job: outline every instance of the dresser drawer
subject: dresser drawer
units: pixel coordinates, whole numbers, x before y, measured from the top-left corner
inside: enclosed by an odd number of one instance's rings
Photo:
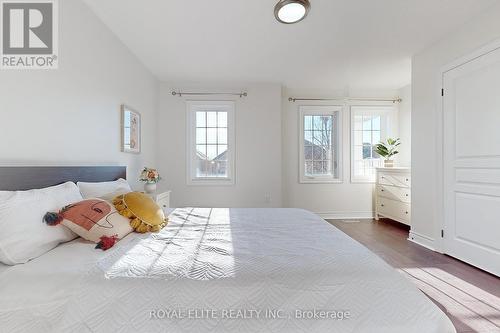
[[[380,197],[384,197],[390,199],[407,203],[411,203],[411,189],[406,187],[400,187],[385,185],[378,185],[376,191],[377,189],[377,195]]]
[[[377,182],[382,185],[387,185],[410,188],[411,186],[411,178],[409,175],[394,173],[379,172]]]
[[[170,192],[165,192],[167,193],[164,193],[157,195],[156,199],[156,203],[162,208],[170,208]]]
[[[382,197],[379,197],[377,203],[378,207],[377,208],[377,212],[382,215],[392,218],[398,221],[403,222],[408,224],[410,221],[411,212],[411,208],[410,204],[397,201]]]

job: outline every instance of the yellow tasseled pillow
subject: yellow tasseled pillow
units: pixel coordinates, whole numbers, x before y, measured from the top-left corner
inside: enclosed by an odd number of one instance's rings
[[[113,203],[119,213],[123,216],[129,218],[131,227],[138,233],[153,232],[157,232],[163,228],[168,221],[160,207],[146,194],[139,192],[132,192],[118,196],[113,200]]]

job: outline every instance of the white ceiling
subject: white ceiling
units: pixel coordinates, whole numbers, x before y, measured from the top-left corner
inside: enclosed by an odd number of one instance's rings
[[[499,3],[498,0],[311,0],[312,7],[308,17],[296,25],[281,25],[273,17],[273,7],[278,0],[85,0],[92,9],[159,79],[169,82],[234,82],[255,81],[280,82],[293,89],[396,89],[410,83],[411,56],[417,52],[437,41],[491,5]]]

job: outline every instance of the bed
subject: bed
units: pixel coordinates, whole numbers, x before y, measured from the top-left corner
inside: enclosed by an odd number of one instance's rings
[[[290,209],[181,208],[167,211],[170,223],[158,234],[130,234],[107,252],[95,250],[93,245],[80,239],[63,244],[26,264],[0,267],[0,331],[59,332],[293,332],[399,332],[454,333],[455,329],[445,314],[411,283],[369,250],[317,216],[304,210]]]

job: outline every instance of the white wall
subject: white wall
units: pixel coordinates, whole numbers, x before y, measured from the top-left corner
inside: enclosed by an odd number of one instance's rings
[[[350,176],[350,115],[349,108],[344,108],[343,115],[343,145],[342,149],[343,161],[343,184],[299,184],[299,115],[298,110],[300,105],[342,105],[342,101],[338,102],[288,102],[289,96],[310,98],[326,96],[342,96],[341,91],[329,91],[311,93],[310,91],[292,91],[284,90],[283,99],[283,112],[282,116],[283,128],[283,180],[284,206],[289,207],[295,207],[307,209],[326,218],[368,218],[373,215],[374,205],[373,193],[374,185],[363,183],[351,183]],[[377,96],[385,98],[397,95],[397,91],[388,91],[384,92],[351,92],[351,95],[377,97]],[[397,135],[397,128],[393,128],[394,134]]]
[[[55,70],[20,71],[12,70],[0,72],[0,129],[2,140],[0,147],[0,164],[51,165],[128,165],[128,177],[134,185],[140,168],[155,164],[156,115],[158,98],[158,82],[131,53],[80,0],[59,1],[60,20],[59,69]],[[120,153],[120,106],[123,102],[142,113],[142,153],[138,155]]]
[[[235,100],[235,165],[236,183],[232,186],[216,186],[186,185],[186,100],[210,100],[205,98],[186,98],[171,95],[171,88],[180,86],[165,83],[161,85],[160,100],[160,109],[158,121],[158,139],[157,146],[158,166],[164,180],[160,184],[160,188],[172,190],[171,203],[173,207],[187,206],[222,207],[282,207],[281,161],[281,86],[277,84],[247,84],[243,87],[237,84],[222,86],[211,84],[201,86],[185,88],[185,90],[206,91],[240,91],[240,87],[249,93],[247,98],[226,98],[216,97],[211,100]]]
[[[414,56],[412,67],[412,92],[413,98],[412,117],[412,232],[416,235],[418,240],[432,247],[439,236],[442,223],[438,214],[437,179],[438,158],[437,151],[437,141],[438,129],[436,125],[438,116],[437,111],[441,86],[438,78],[441,68],[454,60],[463,56],[500,37],[500,5],[497,5],[473,20],[444,40]]]
[[[397,156],[397,161],[400,166],[411,167],[411,108],[412,104],[411,89],[411,85],[407,85],[399,90],[399,97],[402,98],[402,102],[399,105],[399,136],[401,140],[402,144],[400,146],[399,153]]]
[[[350,184],[349,113],[344,113],[343,168],[344,184],[298,184],[298,144],[297,103],[288,103],[288,96],[336,96],[344,93],[336,91],[283,92],[280,84],[265,83],[183,86],[197,90],[237,90],[241,87],[248,91],[248,98],[236,99],[236,184],[232,186],[187,186],[186,181],[186,118],[185,99],[170,95],[171,88],[180,86],[158,82],[149,72],[91,11],[81,0],[60,0],[60,69],[48,71],[0,71],[0,132],[5,143],[0,146],[0,165],[128,165],[129,179],[138,190],[141,186],[135,181],[142,166],[158,166],[164,179],[160,184],[160,189],[172,189],[172,206],[187,205],[241,207],[300,207],[332,217],[369,217],[373,212],[372,184]],[[142,113],[142,153],[139,155],[120,153],[120,106],[124,102]],[[352,95],[377,97],[371,92],[357,92]],[[382,97],[398,95],[393,91],[377,94]]]

